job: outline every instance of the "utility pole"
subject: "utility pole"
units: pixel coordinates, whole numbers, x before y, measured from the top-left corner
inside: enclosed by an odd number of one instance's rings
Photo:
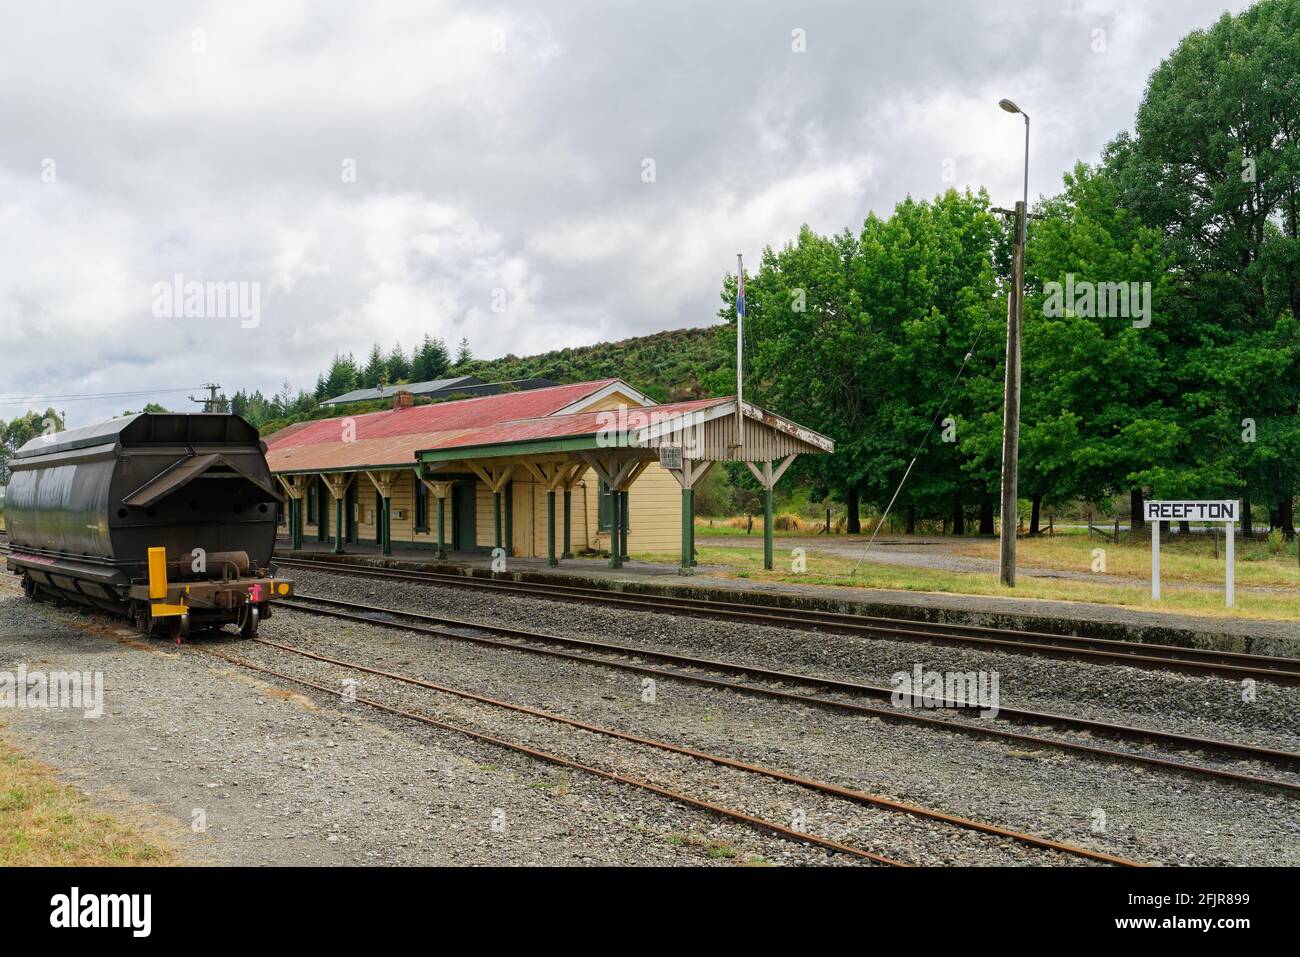
[[[1024,291],[1024,264],[1027,223],[1029,140],[1030,117],[1009,99],[1001,99],[998,104],[1005,112],[1024,115],[1025,140],[1024,191],[1022,201],[1017,202],[1014,211],[1015,241],[1013,251],[1012,279],[1008,299],[1008,309],[1004,396],[1004,428],[1002,453],[1001,516],[999,575],[1001,584],[1014,588],[1016,569],[1016,537],[1018,526],[1018,455],[1020,420],[1021,361]]]
[[[736,304],[737,332],[737,342],[736,347],[737,359],[736,416],[736,447],[738,451],[743,445],[743,414],[742,410],[743,392],[743,322],[746,310],[743,259],[742,254],[738,253],[738,283]]]
[[[1010,588],[1015,585],[1018,514],[1018,455],[1020,420],[1021,359],[1023,300],[1025,205],[1022,201],[1015,204],[1014,220],[1017,237],[1013,254],[1012,280],[1008,300],[1008,323],[1005,359],[1004,416],[1002,455],[1000,558],[999,563],[1000,582]]]
[[[221,387],[219,383],[206,383],[201,387],[209,390],[209,398],[196,398],[190,395],[189,400],[196,403],[201,403],[204,405],[203,412],[207,413],[220,412],[224,403],[224,397],[218,399],[218,391]]]

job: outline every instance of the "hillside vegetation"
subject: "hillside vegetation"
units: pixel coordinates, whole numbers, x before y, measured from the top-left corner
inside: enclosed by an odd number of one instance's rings
[[[472,375],[489,382],[542,377],[564,383],[620,377],[659,402],[699,398],[710,394],[706,383],[725,369],[730,361],[726,350],[722,347],[718,327],[663,331],[645,336],[521,357],[511,354],[498,359],[467,359],[447,370],[446,375]],[[354,415],[391,408],[391,398],[350,404],[338,410],[306,402],[297,407],[287,402],[281,407],[292,411],[257,422],[259,406],[240,395],[235,398],[233,411],[250,419],[266,437],[290,424],[345,414]],[[417,397],[416,405],[436,401]],[[439,401],[451,401],[461,396],[453,396]]]
[[[619,377],[661,402],[702,398],[708,394],[706,383],[710,374],[726,366],[730,359],[720,345],[718,328],[713,327],[673,330],[589,346],[563,349],[526,357],[512,355],[490,360],[472,360],[454,371],[476,376],[489,382],[536,377],[547,378],[563,383],[615,377]]]

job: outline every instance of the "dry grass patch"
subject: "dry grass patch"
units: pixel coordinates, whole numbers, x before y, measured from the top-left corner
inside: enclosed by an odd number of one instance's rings
[[[53,769],[33,759],[6,742],[0,740],[0,866],[114,866],[169,865],[177,863],[175,852],[166,842],[99,809],[73,787],[59,781]]]

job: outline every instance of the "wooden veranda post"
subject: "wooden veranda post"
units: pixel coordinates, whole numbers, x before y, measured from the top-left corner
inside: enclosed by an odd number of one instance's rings
[[[366,475],[375,487],[381,497],[380,515],[378,517],[381,554],[388,555],[392,554],[391,531],[391,497],[399,473],[395,471],[366,471]]]
[[[452,483],[444,481],[433,481],[425,477],[419,466],[414,470],[417,479],[436,497],[436,521],[437,525],[435,558],[442,561],[447,558],[444,529],[445,519],[445,500],[451,493]]]
[[[774,470],[772,461],[763,461],[761,470],[755,463],[746,461],[747,466],[764,490],[764,568],[771,571],[774,567],[773,516],[773,487],[797,455],[793,453],[784,458]]]
[[[352,475],[339,473],[322,473],[321,478],[325,483],[335,503],[335,513],[334,546],[331,553],[338,554],[344,553],[343,540],[345,533],[344,510],[344,501],[348,487],[352,479]]]

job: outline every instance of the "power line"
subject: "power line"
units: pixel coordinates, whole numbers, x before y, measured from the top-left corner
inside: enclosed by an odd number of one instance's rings
[[[0,405],[15,405],[35,402],[56,401],[84,401],[129,398],[186,392],[190,392],[199,387],[170,389],[155,389],[125,392],[87,393],[80,394],[44,395],[0,396]]]

